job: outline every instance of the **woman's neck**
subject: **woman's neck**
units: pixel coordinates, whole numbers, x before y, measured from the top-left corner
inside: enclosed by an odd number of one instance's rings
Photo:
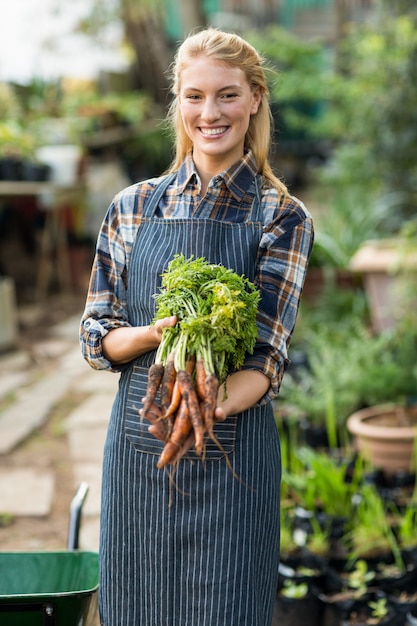
[[[205,196],[210,181],[213,177],[224,171],[233,165],[235,161],[232,163],[225,159],[202,159],[193,157],[195,166],[201,182],[201,196]]]

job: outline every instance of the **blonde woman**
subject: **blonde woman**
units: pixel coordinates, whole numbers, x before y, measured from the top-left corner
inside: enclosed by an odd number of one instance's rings
[[[169,117],[176,134],[175,157],[169,172],[121,191],[111,203],[99,234],[88,296],[81,324],[81,345],[86,360],[95,368],[121,372],[120,387],[113,406],[104,453],[100,556],[100,616],[104,626],[267,626],[271,624],[279,561],[279,500],[281,468],[279,442],[271,401],[277,396],[288,358],[288,352],[313,240],[313,227],[310,214],[273,173],[268,161],[271,133],[267,83],[261,55],[240,36],[209,28],[188,37],[179,48],[173,66],[173,101]],[[140,409],[146,386],[149,366],[153,363],[163,327],[175,325],[176,317],[169,317],[150,327],[155,310],[153,294],[157,293],[161,274],[177,252],[220,263],[255,282],[262,293],[257,320],[258,337],[254,353],[247,358],[241,370],[231,373],[227,381],[227,399],[220,389],[216,417],[221,425],[218,434],[234,473],[218,450],[209,452],[203,462],[186,446],[180,452],[173,491],[169,473],[155,468],[164,443],[158,439],[158,428],[140,417]]]

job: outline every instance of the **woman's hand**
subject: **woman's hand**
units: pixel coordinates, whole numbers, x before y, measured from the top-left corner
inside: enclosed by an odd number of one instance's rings
[[[225,386],[223,385],[219,388],[218,397],[218,403],[215,412],[215,417],[217,421],[222,421],[230,415],[236,415],[253,406],[267,393],[270,385],[270,381],[268,377],[258,370],[241,370],[229,376],[226,382],[226,389],[227,393],[225,398]]]
[[[119,365],[128,363],[139,356],[149,351],[157,348],[161,341],[163,328],[168,327],[173,327],[177,322],[176,316],[171,316],[156,321],[154,325],[144,326],[119,327],[108,332],[102,339],[102,347],[104,356],[114,365]]]

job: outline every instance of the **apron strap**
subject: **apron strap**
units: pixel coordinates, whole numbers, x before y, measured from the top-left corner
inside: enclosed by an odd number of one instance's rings
[[[159,181],[151,195],[144,204],[143,209],[143,217],[147,218],[151,218],[153,217],[161,199],[169,186],[175,178],[177,174],[175,172],[165,176]],[[256,175],[254,179],[255,191],[255,198],[250,213],[248,217],[254,222],[261,222],[261,212],[262,198],[261,194],[262,182],[262,178],[260,175]]]
[[[249,219],[254,222],[262,222],[262,176],[259,174],[257,174],[254,179],[255,191],[255,198],[249,215]]]
[[[166,190],[175,178],[177,173],[175,172],[165,176],[159,181],[151,195],[144,204],[143,209],[143,217],[148,218],[153,217],[158,205]]]

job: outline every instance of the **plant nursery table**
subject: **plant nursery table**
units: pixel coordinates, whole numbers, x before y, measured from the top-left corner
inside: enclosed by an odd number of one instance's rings
[[[65,220],[65,209],[71,204],[81,202],[84,192],[84,186],[80,184],[63,186],[47,182],[17,181],[0,181],[0,211],[8,199],[13,198],[36,197],[40,210],[46,214],[41,235],[36,289],[38,298],[42,299],[46,298],[51,281],[54,276],[58,279],[59,288],[63,291],[70,289],[71,281],[69,262],[67,234]]]

